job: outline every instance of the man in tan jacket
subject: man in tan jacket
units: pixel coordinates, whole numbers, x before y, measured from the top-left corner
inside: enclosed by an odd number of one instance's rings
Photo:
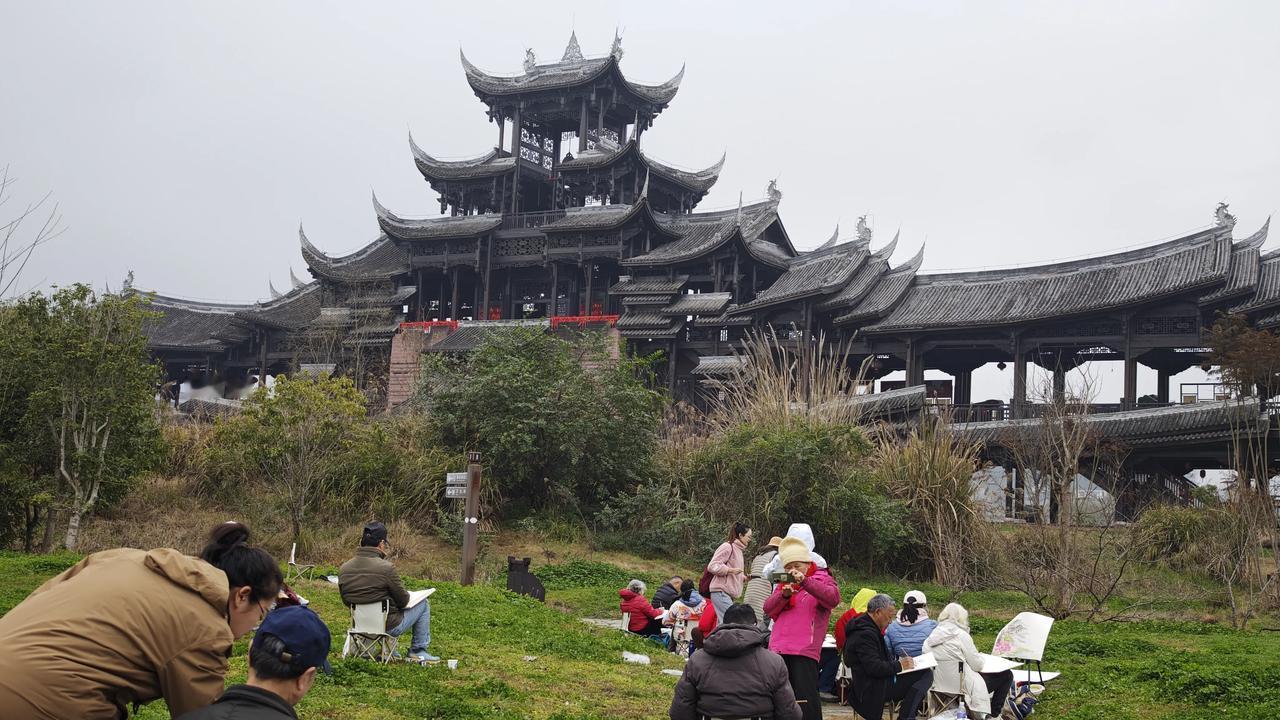
[[[426,598],[409,608],[409,595],[393,565],[385,559],[390,547],[387,541],[387,529],[383,523],[375,521],[364,526],[361,543],[353,558],[343,564],[339,570],[339,591],[344,603],[350,605],[374,603],[389,599],[389,610],[386,627],[388,634],[397,637],[412,629],[410,658],[425,665],[438,663],[440,658],[428,653],[427,648],[430,642],[430,603]]]

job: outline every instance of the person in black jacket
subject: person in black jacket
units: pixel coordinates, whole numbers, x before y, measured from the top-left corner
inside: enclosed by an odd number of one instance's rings
[[[931,669],[913,673],[909,676],[898,676],[899,671],[913,669],[914,663],[911,657],[895,658],[891,656],[883,638],[883,632],[895,615],[896,608],[892,598],[884,594],[877,594],[867,603],[867,611],[847,624],[844,648],[845,663],[852,675],[850,705],[866,720],[880,720],[887,700],[901,701],[898,720],[915,720],[919,708],[932,684],[933,674]]]
[[[327,659],[331,638],[328,628],[313,611],[300,605],[271,610],[263,620],[250,648],[248,683],[229,688],[211,705],[182,715],[179,720],[298,720],[293,707],[309,692],[318,670],[332,672]]]
[[[680,596],[682,584],[682,578],[679,576],[672,576],[667,582],[662,584],[656,591],[650,604],[655,608],[668,609]]]
[[[802,713],[792,690],[786,665],[781,657],[765,648],[766,637],[758,628],[754,611],[748,604],[733,604],[726,610],[722,623],[707,635],[703,649],[691,657],[677,686],[669,712],[670,720],[698,720],[702,718],[771,718],[775,720],[801,720]]]

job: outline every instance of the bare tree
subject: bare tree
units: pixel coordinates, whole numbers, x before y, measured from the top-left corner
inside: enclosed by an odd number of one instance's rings
[[[1061,619],[1084,611],[1090,621],[1107,616],[1109,601],[1116,595],[1124,578],[1141,556],[1146,543],[1138,526],[1116,527],[1114,500],[1127,490],[1122,471],[1128,449],[1104,438],[1089,420],[1093,380],[1085,373],[1076,394],[1055,393],[1050,385],[1040,389],[1041,412],[1038,418],[1015,422],[997,441],[1009,454],[1025,493],[1033,499],[1032,523],[1018,538],[1011,562],[1002,574],[1001,585],[1027,595],[1041,611]],[[1077,497],[1076,486],[1081,475],[1096,484],[1109,484],[1112,503],[1102,498]],[[1108,616],[1113,618],[1138,608],[1139,602]]]
[[[40,246],[52,240],[62,232],[61,217],[56,203],[49,207],[52,194],[48,193],[37,202],[26,205],[16,216],[0,225],[0,298],[9,296],[15,287],[34,251]],[[9,167],[5,167],[0,173],[0,212],[11,199],[10,188],[17,180],[10,176]],[[27,221],[40,216],[44,218],[34,235],[27,235],[21,232]],[[47,206],[48,213],[43,212]]]

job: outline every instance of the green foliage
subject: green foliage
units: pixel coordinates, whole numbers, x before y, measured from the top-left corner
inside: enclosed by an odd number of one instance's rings
[[[133,479],[158,463],[160,450],[154,396],[160,369],[149,360],[143,326],[151,316],[139,295],[97,294],[86,285],[74,285],[46,295],[35,292],[0,311],[0,434],[0,479],[6,479],[6,500],[14,504],[59,505],[67,509],[70,520],[65,544],[75,546],[81,516],[124,495]]]
[[[866,469],[871,446],[859,428],[807,419],[793,419],[785,424],[734,426],[693,453],[683,495],[699,502],[715,518],[715,528],[741,518],[763,535],[781,534],[792,521],[810,523],[819,549],[831,562],[841,562],[869,570],[900,555],[900,546],[910,538],[905,509],[876,490]]]
[[[363,397],[348,378],[309,378],[280,378],[271,392],[252,395],[243,413],[219,421],[211,436],[203,465],[209,473],[200,480],[205,490],[228,502],[235,502],[246,484],[266,490],[290,517],[295,538],[305,543],[304,525],[317,510],[333,517],[377,517],[385,520],[412,519],[428,523],[435,521],[447,468],[459,461],[439,447],[433,428],[420,416],[410,415],[374,420],[367,417]]]
[[[705,558],[706,553],[725,539],[720,523],[712,519],[709,503],[681,495],[677,483],[652,479],[614,497],[594,518],[596,546],[602,549],[620,550],[653,556],[670,555],[690,559]]]
[[[621,489],[635,485],[647,475],[663,398],[646,386],[649,360],[626,357],[612,359],[607,336],[587,333],[565,339],[534,329],[516,329],[494,334],[462,364],[438,362],[425,369],[421,396],[448,446],[455,451],[481,450],[488,478],[493,481],[499,500],[540,508],[555,503],[571,509],[595,508]]]
[[[573,560],[565,563],[547,565],[534,569],[533,573],[540,579],[548,590],[556,590],[591,587],[611,587],[615,589],[625,587],[631,579],[640,579],[651,585],[656,578],[635,573],[605,562],[581,560]]]

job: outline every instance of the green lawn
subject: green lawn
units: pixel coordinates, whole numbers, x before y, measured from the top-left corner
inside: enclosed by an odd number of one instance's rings
[[[662,668],[679,668],[682,664],[642,640],[585,626],[578,617],[616,613],[618,578],[629,573],[600,564],[577,563],[541,571],[548,585],[548,606],[487,586],[465,588],[449,583],[431,583],[440,590],[432,597],[434,654],[459,659],[459,670],[336,660],[347,618],[334,586],[322,581],[299,587],[334,631],[334,676],[322,678],[298,709],[301,718],[664,718],[675,679],[660,672]],[[1046,653],[1046,669],[1063,671],[1064,677],[1051,683],[1035,716],[1047,720],[1122,720],[1151,718],[1269,720],[1280,717],[1280,637],[1265,631],[1240,632],[1200,622],[1156,621],[1091,625],[1074,620],[1056,623]],[[74,555],[29,556],[0,552],[0,614],[8,610],[45,579],[75,561]],[[979,647],[989,647],[1002,623],[1023,607],[1015,594],[969,593],[953,598],[974,609],[974,635]],[[229,683],[244,680],[246,643],[237,644]],[[622,662],[622,650],[648,653],[655,664],[639,666]],[[945,589],[924,586],[935,612],[948,597]],[[159,703],[143,709],[139,718],[168,717]],[[906,588],[890,583],[864,583],[898,595]],[[841,582],[847,597],[863,583]]]

